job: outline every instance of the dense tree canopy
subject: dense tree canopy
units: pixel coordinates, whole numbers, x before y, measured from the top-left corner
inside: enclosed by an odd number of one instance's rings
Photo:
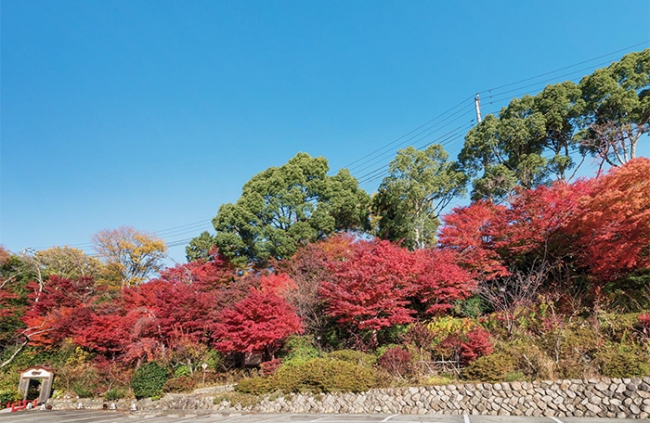
[[[628,162],[624,167],[614,169],[608,174],[593,181],[593,186],[587,196],[581,198],[580,213],[575,216],[570,232],[576,237],[580,253],[584,261],[589,267],[593,275],[603,280],[612,280],[623,277],[636,269],[650,268],[650,158],[638,158]]]
[[[185,249],[186,253],[186,257],[188,261],[192,261],[200,259],[206,259],[210,257],[210,253],[212,249],[216,244],[215,238],[208,231],[204,231],[197,237],[193,238]]]
[[[302,332],[302,325],[300,319],[286,301],[271,289],[251,289],[246,298],[236,303],[230,308],[225,309],[220,313],[218,321],[215,327],[216,348],[226,352],[242,352],[265,351],[273,358],[275,352],[279,349],[281,341],[290,335]]]
[[[579,166],[588,154],[598,156],[611,165],[619,165],[635,157],[639,138],[649,129],[650,105],[650,49],[630,54],[607,68],[599,69],[576,84],[569,81],[548,86],[537,95],[515,98],[496,115],[487,115],[483,121],[469,131],[459,158],[462,168],[473,181],[472,198],[503,200],[516,186],[530,188],[556,180],[570,180]]]
[[[434,245],[436,231],[439,225],[438,216],[453,198],[463,193],[466,182],[464,174],[456,169],[454,164],[448,161],[448,155],[440,144],[432,144],[423,151],[411,147],[398,151],[397,156],[389,165],[389,175],[382,182],[378,192],[374,197],[372,205],[373,212],[378,218],[377,233],[380,238],[395,241],[403,241],[406,247],[418,249]]]
[[[637,157],[637,146],[643,134],[647,133],[650,128],[650,48],[646,50],[629,54],[606,68],[596,70],[593,74],[582,79],[579,84],[586,107],[584,118],[585,129],[582,142],[589,152],[613,166],[619,166]]]
[[[328,260],[326,265],[330,273],[329,278],[321,283],[320,294],[327,304],[326,313],[341,323],[358,330],[378,330],[396,325],[412,322],[417,315],[420,305],[424,305],[424,314],[435,314],[450,308],[453,302],[468,297],[474,285],[471,275],[456,264],[457,257],[452,251],[420,250],[414,252],[387,241],[360,241],[349,243],[349,252],[335,260]]]
[[[543,259],[559,265],[585,270],[595,283],[600,285],[628,274],[635,269],[643,269],[650,266],[650,158],[637,158],[601,177],[588,180],[580,180],[570,184],[559,180],[551,186],[540,186],[533,190],[522,190],[512,197],[508,205],[495,205],[488,201],[481,201],[456,209],[445,218],[445,225],[441,234],[441,242],[444,247],[453,249],[461,254],[463,264],[469,269],[482,272],[485,278],[507,277],[513,269]]]
[[[237,202],[222,205],[213,221],[217,233],[215,241],[220,251],[234,262],[243,265],[251,261],[263,263],[272,258],[290,258],[299,246],[320,239],[329,234],[338,231],[364,229],[367,220],[369,197],[363,190],[359,189],[357,181],[344,169],[333,177],[327,176],[328,168],[327,160],[321,157],[313,158],[305,153],[299,153],[282,167],[272,167],[256,175],[244,185],[241,196]]]
[[[577,129],[575,122],[583,107],[578,87],[570,81],[553,86],[549,86],[536,96],[527,96],[513,100],[499,112],[499,116],[487,115],[483,121],[468,132],[463,149],[459,156],[459,160],[467,174],[473,178],[473,199],[484,198],[503,199],[517,186],[532,188],[551,179],[564,180],[569,177],[568,171],[575,166],[574,157],[579,148],[579,144],[574,138]]]

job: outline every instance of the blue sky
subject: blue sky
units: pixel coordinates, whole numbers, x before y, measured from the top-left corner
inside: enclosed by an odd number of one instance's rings
[[[299,151],[328,158],[332,172],[347,166],[370,193],[380,184],[381,167],[393,158],[397,148],[441,140],[454,158],[462,146],[462,136],[475,120],[472,97],[480,91],[484,113],[495,111],[513,97],[539,91],[545,84],[579,78],[627,53],[650,47],[650,2],[646,0],[608,1],[370,1],[261,1],[167,1],[161,0],[109,1],[2,0],[1,5],[0,184],[0,244],[17,253],[26,247],[41,249],[57,245],[76,246],[91,254],[90,237],[100,230],[127,225],[158,234],[171,244],[170,257],[183,262],[185,241],[208,228],[221,203],[237,201],[242,185],[259,171],[285,163]],[[399,137],[442,114],[419,131],[394,143]],[[548,72],[540,78],[518,82]]]

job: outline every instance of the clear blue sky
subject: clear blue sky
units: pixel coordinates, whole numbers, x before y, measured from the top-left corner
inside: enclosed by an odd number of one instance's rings
[[[452,157],[460,151],[464,129],[473,123],[473,94],[481,91],[484,113],[496,110],[512,97],[539,91],[546,83],[575,80],[629,52],[650,47],[650,2],[646,0],[608,1],[591,0],[499,1],[354,1],[273,1],[164,1],[160,0],[98,1],[2,0],[1,5],[1,128],[0,244],[16,253],[27,247],[42,249],[57,245],[79,246],[89,253],[91,236],[99,230],[126,225],[158,234],[172,244],[171,257],[183,261],[185,240],[206,230],[221,204],[236,201],[246,180],[267,167],[281,165],[300,151],[328,158],[332,172],[348,166],[371,193],[381,181],[365,175],[390,161],[399,146],[444,140]],[[387,145],[406,133],[457,105],[420,137]],[[528,81],[491,91],[487,90],[582,62],[586,63]],[[384,147],[377,155],[364,159],[367,154]]]

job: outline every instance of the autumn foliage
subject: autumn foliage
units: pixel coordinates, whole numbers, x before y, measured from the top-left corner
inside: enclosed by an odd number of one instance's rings
[[[51,273],[40,279],[32,275],[20,285],[18,277],[7,273],[17,258],[0,248],[0,324],[0,348],[21,343],[51,352],[69,345],[92,357],[100,374],[119,373],[153,361],[195,370],[211,352],[236,361],[244,353],[265,352],[267,374],[281,368],[282,361],[274,358],[290,335],[305,334],[311,349],[363,346],[367,350],[388,346],[378,364],[401,377],[412,370],[412,360],[419,360],[435,347],[464,366],[494,351],[495,330],[509,333],[514,322],[523,322],[541,332],[539,322],[553,321],[552,330],[562,330],[561,312],[572,302],[581,301],[579,311],[600,306],[607,292],[619,293],[636,286],[640,293],[647,292],[647,274],[650,262],[650,159],[638,158],[601,176],[572,183],[560,182],[517,191],[501,205],[483,199],[455,209],[444,218],[437,247],[411,251],[398,243],[341,233],[301,246],[291,258],[269,259],[264,268],[237,268],[214,248],[205,258],[162,270],[157,276],[142,283],[126,283],[119,289],[102,284],[87,276],[70,278]],[[428,325],[437,318],[450,315],[475,318],[470,329],[450,332],[438,340]],[[631,323],[638,340],[650,339],[650,318],[647,310]],[[475,316],[491,312],[491,327]]]
[[[650,158],[638,158],[629,162],[623,167],[615,168],[609,173],[593,181],[593,188],[581,201],[580,206],[582,213],[574,219],[574,226],[570,231],[579,241],[581,257],[595,276],[604,280],[613,280],[633,270],[650,267]]]
[[[511,269],[532,256],[556,261],[569,262],[578,268],[584,268],[595,282],[602,283],[617,279],[634,270],[650,267],[650,163],[650,159],[638,158],[598,178],[578,181],[572,184],[561,182],[531,190],[522,190],[511,199],[509,205],[495,205],[488,201],[481,201],[456,209],[446,217],[440,240],[442,246],[459,252],[463,266],[484,279],[507,276]]]
[[[279,342],[292,334],[301,332],[302,328],[300,320],[293,310],[284,299],[277,295],[273,290],[265,289],[251,289],[247,297],[236,303],[230,308],[224,310],[219,314],[218,322],[214,327],[214,337],[217,341],[215,345],[217,349],[227,352],[242,352],[267,351],[272,357],[276,350],[280,348]]]
[[[326,312],[340,323],[349,325],[358,330],[378,330],[383,328],[412,322],[417,314],[417,304],[425,304],[425,314],[433,314],[441,312],[451,307],[454,301],[468,297],[471,293],[474,283],[469,273],[458,266],[455,262],[455,253],[451,251],[421,250],[413,252],[387,241],[358,241],[350,244],[351,254],[344,259],[329,261],[328,266],[331,279],[322,283],[320,293],[327,305]]]

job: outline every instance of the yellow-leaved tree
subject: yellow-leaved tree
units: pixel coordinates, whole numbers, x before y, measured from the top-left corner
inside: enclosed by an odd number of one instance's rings
[[[147,278],[160,270],[163,265],[162,261],[166,255],[167,247],[163,240],[152,234],[136,230],[131,227],[119,227],[121,228],[103,230],[93,236],[94,247],[98,254],[105,264],[106,268],[106,274],[103,282],[116,288],[118,284],[122,287],[134,286],[144,282]]]
[[[103,264],[96,258],[86,255],[82,250],[66,246],[63,247],[57,246],[36,252],[31,258],[35,264],[43,268],[43,272],[45,276],[56,275],[69,279],[76,279],[80,277],[96,277],[103,272]]]

